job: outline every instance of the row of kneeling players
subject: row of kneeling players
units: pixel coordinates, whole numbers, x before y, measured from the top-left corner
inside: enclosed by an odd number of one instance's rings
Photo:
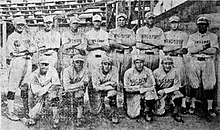
[[[183,121],[179,113],[180,107],[182,107],[183,113],[189,112],[194,114],[197,91],[201,88],[205,89],[203,95],[206,99],[208,104],[206,109],[209,116],[216,116],[213,106],[213,100],[215,95],[213,95],[214,87],[216,82],[214,60],[219,47],[217,35],[208,31],[209,23],[207,17],[199,17],[196,22],[199,31],[189,36],[184,32],[178,30],[180,20],[178,16],[174,16],[169,19],[171,30],[164,33],[162,29],[154,26],[154,15],[151,13],[146,13],[146,25],[138,29],[136,33],[126,27],[127,16],[124,14],[119,14],[117,18],[118,27],[107,32],[101,29],[102,16],[98,15],[93,15],[93,29],[84,34],[78,31],[79,20],[76,16],[69,19],[70,28],[61,34],[53,29],[53,17],[47,16],[44,18],[45,28],[34,35],[32,35],[26,30],[25,21],[22,17],[16,18],[14,20],[15,31],[9,36],[7,41],[8,45],[7,49],[11,57],[9,81],[7,98],[8,100],[8,117],[13,120],[20,120],[14,113],[13,107],[16,89],[21,88],[21,96],[23,100],[24,108],[26,114],[29,119],[27,120],[28,124],[35,124],[34,118],[41,110],[45,95],[51,99],[53,113],[54,125],[55,127],[59,121],[59,116],[58,111],[60,90],[72,91],[77,102],[77,118],[80,125],[81,121],[85,91],[87,91],[88,86],[92,86],[96,93],[93,98],[95,102],[91,106],[92,113],[100,113],[103,101],[107,101],[112,109],[112,122],[118,122],[116,111],[117,107],[116,96],[119,92],[123,92],[125,96],[126,111],[130,118],[136,118],[142,109],[147,122],[152,120],[152,111],[159,116],[165,113],[165,107],[168,100],[174,107],[173,116],[176,121]],[[56,68],[59,49],[62,53],[61,61],[63,69],[59,78]],[[186,111],[186,95],[191,97],[190,109]],[[38,68],[32,73],[32,63],[38,61]],[[37,103],[30,110],[29,97]],[[190,86],[190,95],[186,91],[187,86]],[[63,84],[60,83],[60,76]],[[61,38],[62,44],[60,43]]]

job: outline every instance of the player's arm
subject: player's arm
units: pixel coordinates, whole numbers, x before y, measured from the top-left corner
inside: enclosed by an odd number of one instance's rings
[[[192,54],[195,54],[200,52],[208,47],[208,45],[204,46],[206,45],[195,45],[195,42],[192,37],[194,36],[192,35],[190,36],[189,37],[187,44],[188,51]]]
[[[147,81],[147,82],[142,85],[141,84],[140,92],[143,93],[149,91],[151,91],[155,89],[155,83],[156,85],[155,80],[153,74],[153,73],[150,69],[149,72],[148,77],[149,77]]]
[[[211,44],[209,48],[208,48],[203,51],[202,52],[202,53],[210,55],[213,55],[217,53],[219,48],[218,43],[218,36],[217,35],[213,35],[213,37],[211,34],[212,39],[211,37],[211,42],[214,44]]]
[[[174,81],[173,86],[169,88],[165,88],[164,91],[166,94],[169,93],[179,90],[180,86],[181,86],[180,77],[179,73],[176,72],[175,74],[175,78]]]
[[[124,81],[124,85],[125,91],[130,92],[139,92],[140,90],[140,85],[132,85],[130,81],[131,81],[130,78],[128,71],[125,72]]]
[[[92,80],[93,88],[97,91],[98,91],[113,90],[114,88],[110,85],[104,84],[106,83],[102,84],[101,83],[97,72],[94,71],[92,74]]]

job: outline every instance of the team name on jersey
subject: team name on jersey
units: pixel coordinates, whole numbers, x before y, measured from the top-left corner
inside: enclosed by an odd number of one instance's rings
[[[132,86],[136,85],[140,85],[146,83],[148,79],[148,77],[143,77],[145,78],[136,79],[132,80],[131,83]]]
[[[171,39],[167,39],[166,38],[165,43],[170,44],[178,44],[182,45],[183,44],[183,40]]]
[[[147,39],[156,39],[161,36],[159,35],[152,35],[146,34],[142,34],[141,37]]]
[[[100,39],[93,39],[90,41],[95,42],[101,43],[105,41],[106,40]]]
[[[129,34],[115,34],[115,37],[118,38],[130,38],[131,35]]]
[[[212,42],[209,40],[201,40],[203,41],[199,40],[201,41],[195,41],[195,44],[210,44]]]
[[[82,40],[80,39],[71,39],[71,42],[81,43]]]
[[[14,41],[14,45],[15,47],[20,47],[22,43],[25,44],[26,46],[29,46],[29,45],[31,41],[29,39],[26,39],[26,40],[21,40],[21,42],[20,42],[20,40],[16,40]],[[23,42],[21,43],[21,42]]]
[[[164,88],[168,88],[172,86],[174,81],[174,79],[169,79],[165,78],[161,80],[158,81],[161,83],[161,86],[159,87]]]

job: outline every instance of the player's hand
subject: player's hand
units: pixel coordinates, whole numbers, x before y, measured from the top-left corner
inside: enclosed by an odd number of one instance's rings
[[[186,48],[182,48],[180,52],[182,54],[187,54],[188,53],[188,49]]]
[[[206,49],[211,47],[210,43],[203,45],[203,49]]]
[[[110,47],[106,45],[105,45],[101,47],[104,51],[110,51]]]
[[[159,90],[158,93],[161,97],[162,96],[165,94],[165,90],[163,89],[161,90]]]
[[[160,50],[162,50],[164,46],[162,45],[160,45],[156,47]]]

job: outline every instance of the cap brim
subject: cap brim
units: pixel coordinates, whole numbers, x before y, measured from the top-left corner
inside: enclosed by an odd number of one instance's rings
[[[84,63],[84,60],[82,59],[73,59],[73,61],[83,61]]]

